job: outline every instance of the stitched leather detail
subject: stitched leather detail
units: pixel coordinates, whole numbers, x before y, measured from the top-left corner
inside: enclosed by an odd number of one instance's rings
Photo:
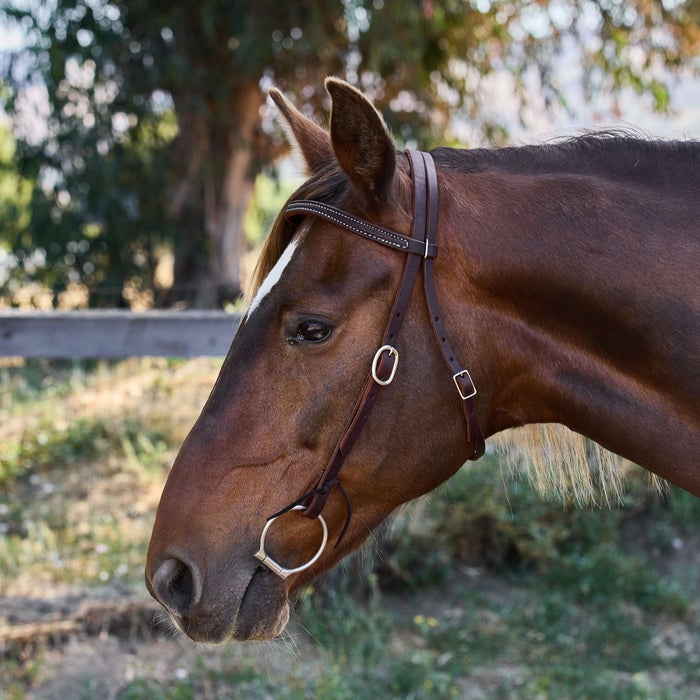
[[[334,206],[312,200],[298,200],[288,204],[284,212],[285,218],[291,218],[296,215],[307,214],[323,218],[340,226],[351,232],[362,236],[381,244],[403,252],[408,252],[414,254],[426,255],[426,247],[418,241],[386,228],[351,215]],[[429,245],[427,251],[427,257],[435,257],[437,253],[437,246]]]

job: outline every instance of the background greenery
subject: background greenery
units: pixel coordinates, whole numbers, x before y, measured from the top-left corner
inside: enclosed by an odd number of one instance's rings
[[[700,608],[696,597],[700,580],[700,500],[673,488],[662,497],[650,490],[641,469],[630,471],[626,501],[620,509],[589,511],[542,501],[524,482],[506,479],[494,454],[466,467],[440,489],[401,510],[364,553],[301,593],[288,633],[281,642],[202,648],[158,625],[144,634],[137,626],[95,636],[76,635],[19,652],[0,645],[0,698],[102,697],[107,698],[428,698],[685,699],[700,695]],[[203,359],[185,362],[160,360],[84,363],[29,362],[0,369],[4,390],[0,407],[0,611],[19,606],[20,615],[39,614],[57,597],[68,596],[71,614],[85,597],[148,601],[142,582],[144,555],[162,485],[173,456],[206,397],[217,370],[217,360]]]
[[[581,66],[583,99],[608,96],[613,114],[619,94],[630,89],[645,95],[650,109],[670,108],[672,76],[697,69],[698,1],[526,0],[322,0],[293,3],[241,0],[186,3],[111,0],[0,0],[0,25],[22,27],[25,45],[0,55],[0,209],[0,304],[35,304],[40,292],[54,305],[217,304],[233,299],[240,289],[240,257],[259,241],[288,192],[274,168],[286,150],[265,106],[265,89],[276,83],[307,113],[324,123],[328,105],[321,85],[326,74],[340,75],[365,90],[379,106],[400,143],[414,141],[425,148],[469,135],[499,146],[509,131],[486,88],[493,76],[507,76],[518,114],[569,106],[559,63],[564,56]],[[561,698],[684,699],[700,695],[699,500],[673,489],[662,498],[648,491],[640,474],[630,474],[629,495],[621,510],[584,512],[536,498],[525,482],[505,482],[495,456],[465,468],[440,490],[403,509],[363,556],[301,594],[287,637],[276,644],[200,649],[157,628],[48,640],[30,648],[15,649],[0,637],[0,698]],[[0,627],[54,615],[58,600],[70,616],[85,598],[148,603],[142,582],[144,554],[166,471],[213,383],[217,361],[173,362],[164,360],[115,363],[4,363],[0,371]],[[158,269],[171,257],[174,279],[164,280]]]
[[[527,0],[318,0],[286,3],[275,0],[204,0],[194,3],[110,0],[0,0],[0,25],[22,29],[24,47],[0,54],[0,103],[10,117],[17,150],[8,163],[8,135],[0,133],[0,242],[13,256],[3,293],[5,303],[17,303],[17,289],[33,281],[49,287],[56,305],[69,285],[81,285],[91,305],[126,305],[132,302],[125,289],[147,292],[149,303],[213,305],[236,297],[241,287],[240,260],[246,248],[244,218],[259,174],[271,171],[285,148],[265,106],[265,92],[272,83],[287,91],[305,112],[325,122],[328,104],[322,81],[329,74],[344,77],[367,92],[382,111],[401,144],[413,140],[425,148],[455,141],[460,128],[497,146],[508,137],[499,98],[487,89],[495,75],[505,80],[518,117],[565,106],[571,95],[571,75],[560,63],[580,68],[579,100],[605,95],[612,115],[622,90],[646,94],[648,109],[667,110],[671,104],[669,86],[676,73],[697,71],[699,0],[556,0],[544,3]],[[18,213],[9,212],[2,171],[11,166],[20,188],[9,200]],[[158,278],[158,264],[166,253],[174,258],[174,283]]]

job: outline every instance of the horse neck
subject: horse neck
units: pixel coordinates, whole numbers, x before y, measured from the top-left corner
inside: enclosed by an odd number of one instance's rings
[[[699,406],[700,384],[697,368],[698,311],[695,291],[700,260],[688,263],[689,253],[700,259],[698,244],[687,245],[697,213],[691,214],[689,198],[677,199],[590,177],[551,177],[480,173],[473,175],[442,174],[441,215],[448,228],[435,278],[448,280],[442,294],[452,294],[461,320],[460,343],[483,371],[490,390],[486,429],[489,434],[518,424],[558,422],[698,494],[700,482],[694,462],[700,450]]]

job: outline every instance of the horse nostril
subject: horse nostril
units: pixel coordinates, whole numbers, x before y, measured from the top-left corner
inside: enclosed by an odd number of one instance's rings
[[[201,588],[199,584],[200,580],[197,570],[177,558],[169,558],[160,565],[155,572],[152,579],[153,592],[160,603],[180,617],[186,616],[191,605],[197,602]]]

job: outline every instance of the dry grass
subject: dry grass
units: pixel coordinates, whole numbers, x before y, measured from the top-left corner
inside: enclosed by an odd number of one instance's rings
[[[115,697],[152,700],[197,697],[302,698],[568,697],[676,700],[698,694],[699,613],[695,599],[700,573],[696,542],[700,514],[696,500],[671,493],[666,504],[650,502],[639,487],[624,511],[577,511],[543,503],[523,483],[503,484],[492,457],[464,469],[447,485],[414,507],[420,510],[395,523],[393,547],[380,546],[383,571],[367,559],[359,576],[352,567],[323,593],[306,591],[285,640],[272,645],[199,649],[183,638],[151,640],[102,634],[74,637],[29,663],[0,660],[0,686],[8,698]],[[0,597],[0,625],[44,621],[46,608],[75,618],[86,599],[148,601],[142,581],[144,556],[157,502],[171,462],[214,384],[220,360],[134,360],[93,365],[32,364],[0,367]],[[348,592],[360,578],[371,581],[369,601],[359,604]],[[410,592],[386,593],[389,564],[396,580],[410,583]],[[551,460],[554,448],[539,442]]]
[[[19,368],[3,370],[4,397],[14,395],[14,401],[3,400],[0,410],[0,478],[4,491],[0,499],[0,557],[4,563],[0,577],[0,595],[38,597],[65,592],[69,587],[113,581],[141,581],[143,556],[165,477],[179,446],[198,415],[217,374],[220,360],[202,359],[184,362],[151,359],[99,364],[89,374],[76,367],[65,371],[58,380],[48,371],[38,379],[38,391],[28,386]]]

